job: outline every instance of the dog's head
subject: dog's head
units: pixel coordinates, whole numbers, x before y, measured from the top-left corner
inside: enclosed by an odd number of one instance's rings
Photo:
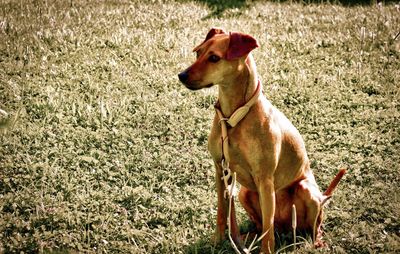
[[[188,88],[192,90],[196,90],[213,86],[214,84],[231,83],[237,76],[241,67],[247,56],[254,48],[258,47],[257,41],[252,37],[250,35],[234,32],[227,34],[222,29],[212,28],[208,33],[204,41],[192,50],[198,55],[196,61],[188,68],[178,75],[180,81]]]

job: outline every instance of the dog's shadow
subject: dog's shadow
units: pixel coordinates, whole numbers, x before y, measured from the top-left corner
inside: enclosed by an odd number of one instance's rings
[[[204,20],[213,18],[220,17],[224,14],[224,12],[231,9],[235,9],[239,10],[249,8],[251,5],[250,1],[242,0],[190,0],[180,0],[184,2],[190,1],[199,2],[206,4],[211,10],[211,13],[201,19],[205,19]],[[369,5],[370,3],[369,1],[359,0],[339,0],[338,2],[346,6],[365,5]],[[303,4],[307,4],[320,3],[320,0],[310,0],[306,1],[303,1]],[[275,0],[274,2],[281,2]]]
[[[208,19],[212,18],[219,17],[227,10],[232,9],[240,9],[248,7],[250,5],[244,0],[222,0],[224,1],[218,0],[198,0],[194,2],[200,2],[205,4],[211,9],[211,13],[204,17],[202,18],[204,19]],[[189,1],[191,0],[187,0],[185,1]]]
[[[311,235],[305,232],[296,231],[296,244],[294,244],[293,235],[292,233],[275,232],[275,247],[276,253],[285,253],[289,252],[294,251],[295,247],[300,246],[298,245],[312,247]],[[206,254],[235,253],[235,251],[231,245],[229,240],[226,240],[221,243],[216,245],[211,241],[211,237],[204,236],[194,243],[188,246],[185,253],[192,254]],[[240,226],[241,235],[245,239],[242,239],[246,248],[248,248],[256,236],[255,229],[255,225],[249,221],[245,221]],[[252,246],[256,248],[250,253],[259,253],[260,247],[260,241]]]

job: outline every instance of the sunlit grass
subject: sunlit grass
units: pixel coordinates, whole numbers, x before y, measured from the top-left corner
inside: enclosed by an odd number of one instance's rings
[[[231,250],[228,242],[215,248],[209,239],[214,230],[216,213],[216,194],[214,190],[214,169],[206,146],[216,93],[216,89],[194,92],[189,91],[179,84],[176,75],[193,61],[192,48],[202,40],[210,27],[215,26],[251,34],[259,40],[260,47],[253,52],[267,97],[288,116],[304,137],[318,183],[324,190],[340,167],[348,167],[349,172],[341,183],[326,211],[325,238],[330,251],[340,253],[399,252],[399,172],[400,119],[399,115],[400,39],[394,40],[400,25],[399,7],[394,4],[346,7],[328,4],[281,4],[256,1],[243,4],[238,0],[224,6],[213,1],[149,1],[145,3],[138,1],[0,1],[0,252],[10,253],[42,251],[140,253],[225,253]],[[298,239],[300,253],[314,252],[309,239]],[[284,248],[293,242],[287,235],[277,235],[278,248]],[[242,228],[250,227],[243,210],[239,209]]]

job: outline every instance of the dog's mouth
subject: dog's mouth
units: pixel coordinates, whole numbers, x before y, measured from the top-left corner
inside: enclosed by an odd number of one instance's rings
[[[199,90],[202,88],[197,87],[193,87],[185,84],[185,86],[189,89],[193,91]]]
[[[205,88],[209,88],[215,85],[212,83],[209,84],[205,86],[193,86],[189,84],[185,84],[185,86],[189,89],[193,91],[199,90]]]

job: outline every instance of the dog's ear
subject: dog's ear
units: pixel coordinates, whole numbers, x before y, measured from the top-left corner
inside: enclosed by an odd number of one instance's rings
[[[208,40],[217,34],[226,34],[224,30],[220,28],[211,28],[211,29],[206,36],[205,40],[204,41],[204,42]]]
[[[232,32],[230,35],[229,47],[227,52],[226,55],[226,59],[228,60],[232,60],[237,59],[246,55],[249,53],[258,46],[256,39],[249,35],[240,33]]]
[[[211,28],[211,29],[207,34],[205,39],[200,45],[196,46],[193,50],[193,52],[195,52],[207,41],[213,37],[218,34],[226,34],[224,30],[220,28]]]

